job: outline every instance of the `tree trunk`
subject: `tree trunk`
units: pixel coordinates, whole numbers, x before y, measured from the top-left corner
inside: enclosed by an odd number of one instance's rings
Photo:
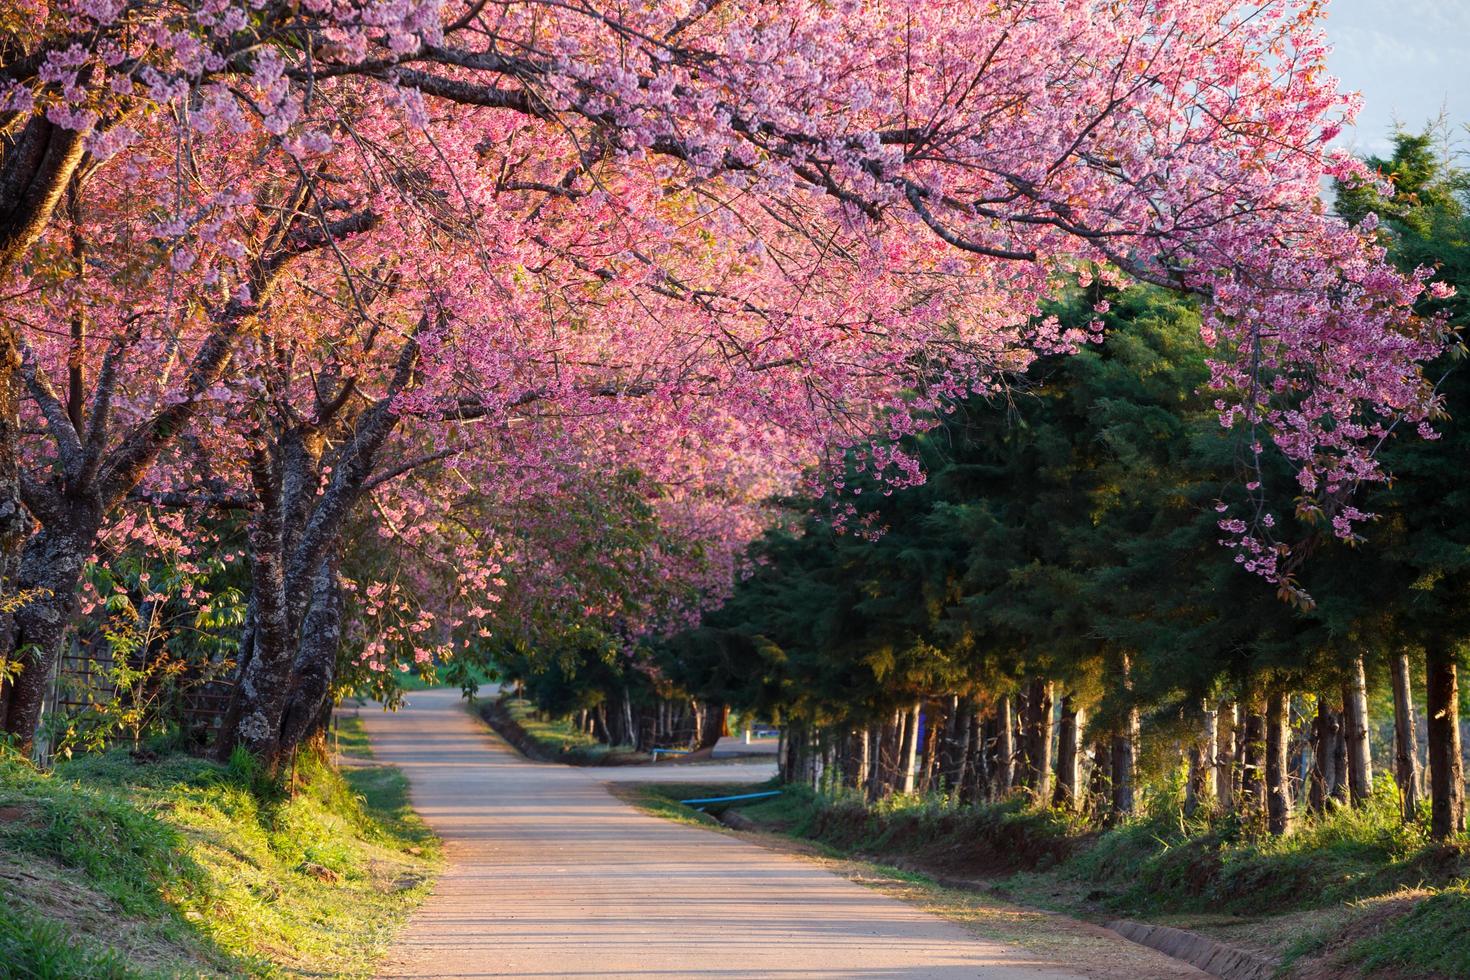
[[[1411,670],[1408,654],[1401,651],[1394,657],[1391,665],[1394,705],[1395,739],[1395,778],[1400,793],[1403,818],[1407,823],[1416,819],[1420,795],[1420,779],[1417,746],[1417,732],[1412,694]]]
[[[314,580],[311,600],[304,621],[299,652],[292,670],[292,684],[282,721],[279,743],[286,750],[294,749],[310,736],[316,719],[322,717],[324,705],[329,707],[341,641],[342,591],[335,559],[323,563]]]
[[[1218,804],[1222,812],[1231,812],[1235,804],[1234,789],[1237,769],[1234,764],[1237,733],[1237,706],[1233,701],[1221,699],[1217,711],[1217,741],[1215,759],[1216,776],[1215,781]]]
[[[1287,758],[1289,739],[1287,695],[1278,691],[1268,695],[1265,718],[1266,736],[1266,780],[1268,831],[1277,837],[1289,831],[1292,806],[1288,782],[1289,772]]]
[[[1245,813],[1258,814],[1263,808],[1265,791],[1263,767],[1265,750],[1266,730],[1265,718],[1254,695],[1249,701],[1248,714],[1246,718],[1242,762],[1242,808]]]
[[[19,384],[18,375],[21,359],[14,329],[8,324],[0,324],[0,595],[11,596],[16,595],[21,557],[29,526],[29,520],[23,507],[20,494],[19,439]],[[0,610],[0,667],[5,668],[15,653],[15,612]],[[11,688],[5,679],[7,671],[0,668],[0,731],[7,731]]]
[[[1190,745],[1189,754],[1189,771],[1186,787],[1185,812],[1193,814],[1200,806],[1211,806],[1215,798],[1215,744],[1217,736],[1217,715],[1207,704],[1202,702],[1197,722],[1196,734]]]
[[[1092,747],[1093,765],[1089,783],[1089,799],[1092,816],[1099,821],[1107,819],[1112,797],[1112,738],[1097,740]]]
[[[1339,805],[1348,805],[1349,798],[1348,754],[1345,727],[1345,712],[1339,710],[1333,713],[1334,721],[1329,734],[1331,738],[1330,757],[1331,778],[1330,783],[1331,798]]]
[[[911,794],[915,791],[919,745],[921,737],[920,726],[923,703],[916,700],[910,712],[905,726],[902,757],[901,792],[906,795]]]
[[[1023,736],[1026,771],[1024,779],[1038,801],[1048,801],[1051,797],[1052,761],[1054,729],[1054,684],[1048,680],[1036,680],[1029,685],[1026,698],[1025,725]]]
[[[1012,700],[1009,695],[1000,699],[996,707],[996,727],[994,781],[994,797],[999,798],[1004,797],[1015,784],[1015,736],[1012,718]]]
[[[1113,737],[1111,749],[1112,818],[1116,821],[1128,819],[1135,814],[1135,780],[1139,723],[1137,708],[1129,708],[1124,730]]]
[[[10,685],[0,679],[0,732],[12,736],[21,752],[30,753],[43,706],[46,688],[71,612],[80,566],[70,575],[60,568],[54,576],[63,591],[54,591],[42,601],[24,599],[27,588],[49,588],[47,582],[25,583],[24,552],[31,523],[22,503],[20,489],[19,405],[22,385],[20,339],[12,320],[0,325],[0,596],[20,596],[25,606],[0,615],[0,667],[10,662],[19,666],[20,673]],[[23,123],[0,136],[0,283],[15,285],[10,275],[43,234],[84,156],[85,129],[68,129],[50,121],[44,112],[36,111]],[[88,541],[81,559],[91,554],[93,541]],[[84,85],[91,76],[90,67],[81,75]]]
[[[1139,714],[1136,705],[1130,704],[1126,714],[1122,731],[1116,734],[1113,740],[1111,755],[1112,795],[1112,820],[1119,821],[1132,817],[1135,811],[1135,784],[1139,731]],[[1131,657],[1124,653],[1119,663],[1122,688],[1131,703],[1133,686],[1131,675]]]
[[[1075,811],[1081,806],[1081,767],[1080,734],[1085,721],[1085,710],[1078,706],[1076,696],[1069,694],[1063,697],[1061,705],[1061,721],[1058,741],[1057,764],[1057,784],[1054,802],[1065,809]]]
[[[961,801],[968,804],[979,803],[991,784],[991,774],[989,770],[989,760],[985,748],[985,731],[982,717],[974,699],[969,699],[964,778],[961,784]]]
[[[636,750],[638,748],[637,741],[637,728],[635,724],[631,695],[628,689],[624,687],[621,698],[623,727],[621,743],[631,746]]]
[[[1459,704],[1457,665],[1453,649],[1436,642],[1426,652],[1426,693],[1428,729],[1431,811],[1430,835],[1439,841],[1465,831],[1464,769],[1458,712]]]
[[[949,719],[946,728],[940,775],[944,790],[954,795],[957,800],[963,797],[970,760],[972,701],[955,695],[950,701]]]
[[[871,727],[866,725],[854,733],[853,744],[851,751],[852,758],[851,773],[849,787],[862,792],[867,786],[870,752],[870,737]]]
[[[926,794],[934,788],[935,772],[938,761],[942,730],[941,719],[946,724],[952,723],[952,715],[945,717],[945,712],[939,707],[937,702],[930,702],[929,709],[930,714],[922,734],[922,756],[919,768],[918,790]]]
[[[867,766],[867,774],[866,797],[869,802],[874,802],[882,797],[882,759],[885,725],[879,724],[870,727],[871,734],[869,743],[870,759]]]
[[[11,656],[21,670],[11,685],[4,703],[3,733],[14,737],[16,747],[23,753],[31,752],[56,661],[75,615],[75,600],[84,563],[94,547],[100,520],[99,511],[89,506],[85,519],[76,522],[73,515],[58,516],[53,526],[44,526],[24,542],[15,585],[18,592],[31,597],[12,616]]]
[[[1338,722],[1326,698],[1319,696],[1317,700],[1317,711],[1312,728],[1313,750],[1313,762],[1310,774],[1308,805],[1312,811],[1320,813],[1325,811],[1327,801],[1331,793],[1334,775],[1333,753],[1338,733]]]
[[[726,721],[728,714],[728,706],[717,702],[705,701],[700,703],[700,713],[702,717],[699,738],[695,745],[695,751],[712,750],[724,734]]]
[[[1343,689],[1344,707],[1344,734],[1347,750],[1349,787],[1353,806],[1365,804],[1371,795],[1372,772],[1368,719],[1367,686],[1362,656],[1358,656],[1349,665],[1348,680]]]

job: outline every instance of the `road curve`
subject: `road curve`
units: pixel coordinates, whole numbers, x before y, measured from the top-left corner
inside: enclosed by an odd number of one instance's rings
[[[409,706],[396,714],[362,710],[376,759],[403,768],[415,807],[445,842],[447,869],[381,969],[383,977],[656,978],[980,978],[984,980],[1072,980],[1086,975],[1043,963],[1026,951],[978,938],[960,927],[792,857],[726,836],[650,817],[608,795],[600,779],[633,773],[526,762],[464,710],[457,689],[412,693]],[[644,775],[711,780],[706,767],[660,767]],[[719,780],[748,778],[735,771],[758,766],[720,766]]]

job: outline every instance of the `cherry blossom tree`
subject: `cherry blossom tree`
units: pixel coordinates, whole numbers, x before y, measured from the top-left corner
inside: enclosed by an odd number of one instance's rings
[[[1421,422],[1434,406],[1416,363],[1439,349],[1439,325],[1411,313],[1428,275],[1395,273],[1369,235],[1326,214],[1318,198],[1322,178],[1368,179],[1326,145],[1353,106],[1325,71],[1318,2],[1181,0],[1090,2],[658,3],[635,9],[539,0],[323,0],[185,5],[159,0],[7,0],[0,75],[0,281],[21,311],[4,325],[0,515],[12,590],[46,597],[21,607],[6,637],[22,677],[0,693],[6,730],[27,737],[45,674],[70,618],[79,570],[105,527],[139,495],[250,509],[253,599],[242,691],[271,692],[271,704],[242,704],[237,733],[267,754],[283,740],[279,682],[299,688],[307,619],[332,613],[345,527],[384,488],[438,463],[492,484],[514,467],[488,465],[503,445],[537,456],[561,446],[604,449],[610,467],[666,452],[658,483],[742,465],[788,478],[828,449],[920,427],[953,397],[993,386],[1036,354],[1086,342],[1040,315],[1042,301],[1080,275],[1131,277],[1203,296],[1224,422],[1249,430],[1247,464],[1275,445],[1344,535],[1353,534],[1352,487],[1378,476],[1372,453],[1392,424]],[[1271,578],[1289,578],[1291,557],[1263,506],[1221,521],[1243,564]],[[893,484],[920,479],[913,461],[896,454],[866,460]]]

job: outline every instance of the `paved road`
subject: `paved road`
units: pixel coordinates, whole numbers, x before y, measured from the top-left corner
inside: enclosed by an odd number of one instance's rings
[[[764,779],[770,764],[605,769],[527,763],[464,711],[457,690],[414,693],[408,708],[394,715],[363,709],[376,758],[406,771],[415,806],[445,842],[448,868],[383,968],[384,977],[661,978],[982,978],[986,980],[1057,980],[1086,976],[1039,962],[1034,954],[977,938],[965,929],[789,856],[716,833],[649,817],[610,796],[600,782],[606,779]]]
[[[744,741],[743,735],[738,734],[721,738],[713,748],[712,757],[716,759],[768,755],[773,757],[777,754],[780,742],[779,737],[754,738],[749,742]]]

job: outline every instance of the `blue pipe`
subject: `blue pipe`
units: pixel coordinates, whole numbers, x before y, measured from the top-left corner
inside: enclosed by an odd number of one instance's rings
[[[693,806],[771,798],[780,795],[784,791],[777,790],[738,795],[721,797],[681,800],[684,805]]]

